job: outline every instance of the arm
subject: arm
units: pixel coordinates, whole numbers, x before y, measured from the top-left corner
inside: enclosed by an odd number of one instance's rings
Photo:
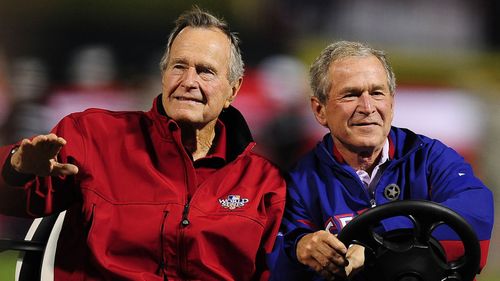
[[[475,230],[479,240],[481,248],[481,269],[485,266],[487,258],[490,239],[494,220],[493,209],[493,197],[491,192],[474,174],[472,168],[458,153],[439,142],[433,144],[429,156],[429,165],[428,174],[429,184],[431,188],[430,193],[432,201],[438,202],[452,209],[461,215]],[[436,231],[438,236],[445,238],[440,240],[444,247],[449,260],[454,260],[463,255],[463,247],[459,241],[454,237],[449,235],[445,229]]]
[[[270,272],[266,262],[266,259],[273,249],[283,215],[285,204],[285,197],[286,189],[284,180],[281,179],[279,185],[272,194],[271,199],[266,211],[268,217],[262,239],[260,252],[256,262],[257,272],[255,280],[269,280]]]
[[[21,188],[12,188],[4,181],[4,177],[9,173],[9,169],[6,168],[11,166],[9,165],[1,165],[4,163],[10,163],[11,152],[14,146],[5,146],[0,148],[0,169],[1,173],[0,180],[0,213],[7,216],[30,217],[26,213],[27,206],[26,205],[26,195],[25,191]],[[33,178],[30,177],[22,182],[25,182]]]
[[[36,136],[31,140],[25,139],[19,144],[14,152],[6,155],[5,151],[10,151],[14,146],[3,147],[0,151],[2,161],[2,175],[0,179],[0,192],[10,195],[1,199],[4,201],[11,200],[13,196],[19,204],[2,209],[2,212],[9,215],[26,216],[43,216],[60,210],[68,198],[62,199],[70,192],[68,186],[78,171],[77,165],[66,163],[70,160],[75,163],[74,157],[69,157],[70,153],[66,147],[67,141],[56,134],[72,131],[69,138],[76,144],[74,151],[83,150],[78,148],[81,143],[81,137],[75,138],[74,127],[74,121],[70,118],[66,118],[53,130],[53,134]],[[53,202],[54,197],[62,203]],[[22,194],[22,200],[18,194]]]
[[[349,276],[361,268],[364,262],[364,250],[359,246],[353,246],[348,249],[337,239],[335,235],[320,228],[315,221],[321,221],[321,209],[317,208],[319,204],[310,191],[316,187],[310,186],[301,191],[298,183],[290,181],[288,184],[288,190],[287,203],[283,220],[282,225],[283,238],[277,246],[275,252],[277,258],[272,280],[310,280],[320,275],[326,278],[330,278],[334,275],[343,276]],[[316,213],[320,218],[316,219],[312,216]]]

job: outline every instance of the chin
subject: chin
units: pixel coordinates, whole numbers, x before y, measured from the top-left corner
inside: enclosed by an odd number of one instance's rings
[[[199,117],[194,114],[180,113],[174,113],[171,115],[168,116],[174,120],[174,121],[184,123],[194,123],[192,124],[198,123],[201,121]]]
[[[366,138],[357,139],[352,142],[356,148],[357,147],[363,150],[372,150],[383,146],[385,142],[385,138],[374,137],[368,138],[364,137]]]

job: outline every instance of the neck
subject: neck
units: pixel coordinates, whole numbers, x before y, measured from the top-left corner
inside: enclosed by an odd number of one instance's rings
[[[377,164],[382,154],[383,145],[379,147],[371,148],[356,148],[347,146],[342,143],[334,138],[334,144],[346,163],[354,169],[357,170],[363,170],[371,174],[374,168]]]
[[[187,152],[191,154],[193,161],[205,157],[211,149],[215,135],[215,128],[216,120],[208,124],[203,127],[199,128],[195,127],[191,125],[183,124],[180,125],[182,133],[182,142]]]

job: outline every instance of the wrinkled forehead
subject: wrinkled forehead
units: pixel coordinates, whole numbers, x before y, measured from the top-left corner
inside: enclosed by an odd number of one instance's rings
[[[221,47],[226,48],[229,52],[231,44],[231,38],[220,29],[216,27],[195,27],[187,26],[182,29],[179,32],[173,39],[171,43],[171,48],[180,41],[189,42],[188,44],[197,44],[201,45],[205,44],[208,45],[213,44],[217,44]]]
[[[181,59],[186,61],[193,60],[203,60],[204,62],[216,65],[228,65],[230,56],[230,40],[223,32],[216,28],[197,28],[187,27],[182,30],[174,40],[172,44],[169,56],[169,61],[177,60]]]
[[[367,55],[365,56],[348,56],[337,59],[331,62],[328,69],[330,74],[331,75],[335,73],[348,73],[371,72],[377,72],[381,73],[385,75],[387,74],[383,64],[376,56],[372,55]]]
[[[387,74],[385,68],[378,58],[372,55],[373,56],[349,56],[332,62],[329,68],[329,76],[331,83],[336,86],[344,86],[347,84],[353,84],[353,86],[360,84],[372,84],[380,86],[381,85],[388,88]]]

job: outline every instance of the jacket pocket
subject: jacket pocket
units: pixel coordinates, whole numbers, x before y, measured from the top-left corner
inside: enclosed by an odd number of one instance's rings
[[[147,276],[157,276],[166,272],[165,266],[167,261],[165,257],[165,251],[167,247],[164,234],[168,230],[167,220],[169,215],[165,211],[165,205],[161,204],[128,203],[114,204],[101,200],[94,205],[89,218],[89,230],[87,240],[87,245],[92,263],[93,271],[106,274],[104,279],[115,280],[119,279],[134,280],[141,280]]]
[[[166,227],[166,223],[168,215],[168,211],[164,210],[163,213],[160,229],[159,241],[160,241],[159,262],[157,273],[160,277],[162,277],[166,275],[166,262],[165,251],[164,249],[166,245],[165,236]]]
[[[93,226],[94,217],[95,213],[95,204],[92,204],[91,206],[89,215],[85,217],[88,217],[88,219],[86,219],[84,226],[84,233],[87,238],[87,243],[89,242],[88,239],[88,238]]]

